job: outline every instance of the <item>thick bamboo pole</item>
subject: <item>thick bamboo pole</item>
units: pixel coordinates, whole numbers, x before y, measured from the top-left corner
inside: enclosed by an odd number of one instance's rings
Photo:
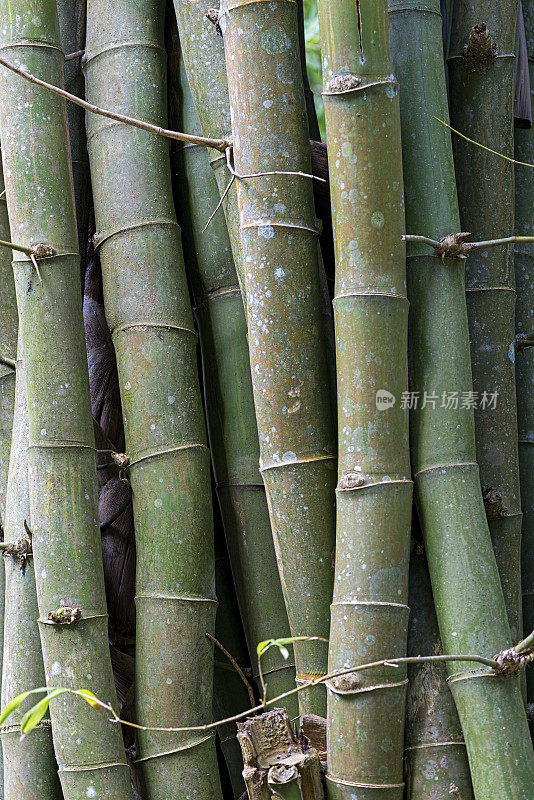
[[[451,475],[458,471],[458,466],[445,466],[450,461],[474,460],[474,453],[461,453],[462,439],[473,442],[472,411],[460,409],[462,393],[470,391],[472,386],[463,275],[465,262],[458,260],[442,265],[434,254],[427,255],[421,246],[409,244],[407,251],[408,295],[411,306],[411,389],[421,395],[411,412],[413,461],[418,465],[420,455],[426,451],[444,469],[434,472],[434,479],[446,491]],[[430,120],[432,115],[448,119],[443,52],[442,25],[439,0],[425,0],[415,5],[404,0],[388,0],[393,68],[401,86],[400,99],[407,228],[409,232],[425,231],[429,237],[460,230],[450,135],[446,129]],[[408,799],[417,800],[446,796],[451,783],[457,785],[462,800],[473,797],[466,750],[460,724],[451,693],[446,683],[447,672],[444,664],[418,664],[409,669],[410,685],[407,710],[406,753]],[[410,575],[410,604],[409,655],[442,652],[425,557],[413,554]],[[457,409],[445,407],[444,397],[455,395],[460,398]],[[439,336],[447,326],[452,328],[446,339],[440,340]],[[425,392],[438,398],[425,404]],[[478,496],[476,467],[472,467]],[[441,508],[428,510],[438,516]],[[486,529],[483,517],[478,523]]]
[[[444,663],[423,663],[408,666],[409,685],[406,710],[405,763],[406,800],[445,800],[454,785],[457,790],[457,796],[463,800],[474,800],[466,748],[459,719],[451,692],[447,684],[447,671]],[[408,655],[416,657],[421,654],[441,654],[443,649],[438,627],[428,570],[422,541],[417,541],[413,547],[410,563],[409,594],[410,618],[408,638]]]
[[[213,648],[205,634],[214,632],[215,616],[213,532],[209,459],[197,372],[196,341],[171,187],[168,142],[139,129],[90,116],[87,121],[97,232],[95,237],[102,265],[106,313],[116,351],[132,487],[137,554],[136,597],[136,721],[147,726],[186,726],[209,722],[212,712]],[[98,105],[110,107],[162,124],[166,117],[166,62],[163,37],[165,4],[159,0],[135,3],[119,0],[110,15],[107,1],[92,0],[88,8],[85,66],[88,98]],[[190,795],[211,800],[221,796],[213,735],[171,735],[161,732],[144,732],[139,735],[138,760],[146,783],[148,800],[173,800]]]
[[[15,381],[15,371],[13,367],[0,362],[0,522],[4,524],[5,514],[5,506],[14,409]],[[0,355],[15,361],[16,357],[18,318],[15,289],[11,264],[11,254],[8,248],[0,248],[0,284],[3,288],[0,318]],[[10,242],[9,224],[2,169],[0,169],[0,238]],[[2,662],[5,584],[5,572],[0,566],[0,664]],[[0,742],[0,797],[3,797],[2,747]]]
[[[490,657],[510,645],[510,632],[494,554],[488,529],[476,462],[472,403],[464,402],[471,390],[467,319],[464,290],[464,261],[428,255],[422,243],[410,243],[408,253],[408,292],[410,300],[410,384],[419,401],[411,414],[412,466],[415,476],[416,494],[444,653],[475,653]],[[446,128],[432,120],[433,115],[446,119],[445,86],[441,60],[436,43],[441,31],[435,4],[414,5],[393,0],[390,5],[397,67],[404,77],[401,103],[408,231],[434,237],[459,230],[449,135]],[[517,678],[498,678],[488,670],[469,670],[466,664],[448,664],[449,680],[466,742],[476,800],[531,797],[534,762]]]
[[[476,452],[490,530],[504,593],[513,642],[521,638],[521,601],[520,556],[521,516],[519,483],[514,360],[510,356],[510,346],[514,338],[515,287],[512,244],[472,252],[466,264],[466,284],[473,378],[475,409]],[[495,4],[490,0],[454,0],[448,63],[451,125],[468,136],[508,156],[513,156],[512,105],[513,101],[517,0]],[[461,229],[472,233],[475,241],[511,236],[514,226],[513,165],[455,136],[453,140]],[[487,397],[496,392],[496,408],[489,407],[483,400],[485,391]]]
[[[86,144],[84,110],[73,103],[68,103],[67,108],[69,139],[70,143],[78,237],[80,248],[82,283],[84,278],[87,235],[90,205],[90,181],[89,164]],[[85,87],[82,66],[82,59],[85,46],[86,18],[86,0],[57,0],[61,47],[66,57],[65,64],[65,89],[81,98],[85,97]]]
[[[17,359],[15,406],[4,531],[5,541],[20,546],[20,554],[5,553],[4,558],[6,590],[1,708],[23,692],[46,684],[38,622],[38,612],[31,539],[29,545],[30,555],[26,555],[24,548],[28,541],[25,524],[31,529],[29,497],[27,452],[29,431],[25,373],[22,358]],[[63,797],[58,778],[49,715],[43,719],[29,736],[20,741],[20,719],[32,704],[31,697],[0,728],[4,758],[4,785],[3,800],[59,800]]]
[[[29,257],[15,251],[14,269],[20,320],[20,335],[26,370],[29,423],[28,463],[35,571],[46,679],[49,685],[94,689],[102,698],[116,702],[109,653],[96,486],[94,441],[83,330],[71,169],[66,132],[65,101],[5,70],[0,83],[0,119],[6,189],[12,237],[26,247],[42,241],[53,254],[39,262],[40,280]],[[129,775],[119,728],[110,726],[105,717],[68,694],[51,702],[54,743],[65,800],[80,800],[89,796],[126,800],[130,795]],[[56,85],[63,85],[63,54],[59,46],[59,30],[55,1],[20,2],[14,15],[10,2],[0,2],[0,52]],[[76,624],[61,624],[48,617],[64,605],[78,610]]]
[[[398,87],[391,73],[386,2],[333,2],[322,0],[319,5],[325,107],[336,256],[336,284],[334,306],[338,384],[338,423],[339,457],[337,499],[336,570],[332,610],[329,665],[331,671],[366,661],[405,656],[408,618],[408,571],[412,493],[408,445],[408,415],[400,400],[407,387],[407,308],[405,250],[402,240],[404,217]],[[404,713],[407,681],[405,668],[394,671],[381,670],[365,680],[337,679],[328,683],[328,791],[330,799],[349,798],[358,790],[362,797],[403,798],[402,767]],[[381,408],[379,398],[384,392],[394,399],[391,407]]]
[[[522,548],[523,622],[526,633],[534,629],[534,390],[534,347],[523,350],[519,347],[516,357],[516,367],[521,499],[523,511]],[[534,331],[534,245],[526,244],[517,248],[515,254],[515,273],[517,292],[516,315],[516,329],[519,337],[530,334]],[[515,172],[515,229],[518,235],[534,235],[534,185],[530,169],[516,165]],[[531,93],[534,92],[534,2],[530,0],[522,0],[528,51]],[[534,163],[534,131],[515,129],[515,158],[529,163]],[[534,704],[534,666],[527,669],[527,700]]]
[[[186,231],[184,246],[195,306],[203,360],[204,384],[209,436],[218,496],[239,605],[247,639],[250,660],[257,680],[257,643],[270,638],[290,636],[289,627],[277,566],[265,490],[259,469],[259,446],[251,379],[245,315],[224,216],[217,215],[203,233],[203,229],[218,201],[218,190],[205,148],[177,147],[175,153],[175,182]],[[183,64],[181,70],[171,70],[172,106],[176,112],[176,122],[189,132],[199,132],[199,126]],[[271,648],[262,659],[262,667],[268,686],[268,697],[274,697],[295,687],[294,657],[285,663],[276,648]],[[290,719],[298,714],[297,698],[293,694],[285,704]]]
[[[308,177],[280,174],[241,180],[237,184],[243,281],[245,287],[251,372],[260,445],[260,469],[265,484],[277,557],[292,636],[328,636],[333,573],[335,452],[332,410],[330,404],[325,340],[322,320],[317,241],[312,185]],[[224,40],[232,119],[235,169],[242,175],[273,170],[310,173],[309,137],[298,49],[296,6],[292,0],[235,3],[223,1],[219,20]],[[321,642],[295,643],[297,682],[306,683],[311,677],[327,671],[327,645]],[[325,690],[319,686],[300,695],[300,709],[325,715]]]

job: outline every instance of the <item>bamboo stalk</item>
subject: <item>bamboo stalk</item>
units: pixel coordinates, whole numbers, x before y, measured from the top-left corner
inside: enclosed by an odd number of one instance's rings
[[[408,416],[399,399],[407,386],[407,339],[408,305],[406,298],[405,249],[402,239],[404,216],[398,88],[391,72],[386,2],[332,2],[320,0],[319,7],[325,107],[336,259],[336,286],[334,304],[337,356],[339,457],[337,499],[336,572],[332,609],[329,668],[333,670],[369,659],[405,656],[408,616],[408,567],[412,490],[408,445]],[[395,671],[380,671],[368,680],[341,679],[328,682],[328,797],[349,798],[358,785],[362,797],[403,798],[402,763],[406,673],[404,666]],[[377,399],[384,390],[399,401],[384,411]]]
[[[333,574],[335,449],[320,290],[317,239],[312,187],[309,178],[280,174],[238,181],[237,191],[251,370],[260,445],[260,469],[266,488],[274,540],[292,636],[328,636]],[[309,138],[298,48],[296,3],[287,1],[234,3],[222,2],[220,21],[224,41],[233,128],[235,170],[240,174],[279,171],[310,173]],[[313,676],[327,671],[327,645],[316,641],[294,643],[298,682],[306,684]],[[325,692],[321,686],[300,695],[300,711],[325,715]]]
[[[8,474],[14,410],[15,374],[13,367],[2,361],[0,368],[0,522],[4,524]],[[0,247],[0,284],[3,288],[2,295],[2,306],[0,316],[0,352],[8,357],[16,358],[18,318],[15,289],[11,264],[11,254],[9,250]],[[0,237],[10,240],[9,224],[2,169],[0,167]],[[4,601],[5,597],[5,570],[0,567],[0,663],[3,663]],[[4,779],[2,747],[0,740],[0,798],[4,795]]]
[[[481,398],[483,392],[498,393],[497,407],[491,410],[478,405],[475,411],[476,454],[485,498],[489,525],[502,584],[513,642],[522,638],[520,560],[521,516],[518,461],[515,368],[508,350],[514,337],[515,287],[512,244],[471,253],[466,265],[466,287],[474,390]],[[485,0],[476,3],[460,0],[454,3],[448,63],[451,124],[463,133],[509,157],[513,156],[512,106],[513,102],[515,33],[518,7],[517,0],[498,4]],[[513,165],[455,136],[453,142],[461,226],[476,239],[496,239],[510,236],[514,229]]]
[[[80,251],[82,286],[85,275],[86,245],[87,241],[90,203],[90,176],[85,131],[84,111],[81,107],[72,103],[67,103],[68,128],[72,166],[78,237]],[[85,86],[82,68],[82,59],[85,46],[86,11],[87,0],[57,0],[61,45],[66,57],[65,62],[65,89],[83,99],[85,94]],[[74,58],[68,58],[69,54],[74,54]]]
[[[474,800],[466,748],[458,716],[450,689],[447,684],[446,664],[428,663],[409,665],[408,670],[409,683],[406,712],[405,757],[406,800],[440,800],[447,798],[452,785],[456,786],[461,800]],[[443,649],[438,627],[428,569],[422,542],[415,542],[410,561],[409,595],[410,615],[408,642],[408,654],[414,656],[419,653],[442,653]]]
[[[97,690],[100,695],[114,701],[115,696],[107,636],[107,622],[98,519],[94,441],[83,330],[71,169],[66,134],[66,112],[64,100],[6,71],[0,85],[1,133],[11,235],[26,247],[44,241],[57,255],[40,260],[41,283],[28,256],[13,254],[21,339],[26,369],[29,422],[28,462],[35,571],[46,679],[49,684]],[[129,775],[120,731],[90,707],[80,708],[73,695],[65,694],[51,703],[54,744],[65,800],[80,800],[89,794],[123,800],[130,796]],[[59,30],[55,2],[19,0],[15,15],[9,2],[0,2],[0,52],[54,84],[63,85],[63,54],[59,47]],[[47,617],[63,605],[82,611],[75,625],[59,625]]]
[[[1,708],[24,691],[45,684],[43,658],[37,620],[39,616],[33,560],[33,556],[22,554],[18,556],[5,554],[3,558],[5,570],[6,589]],[[49,714],[40,722],[30,736],[21,740],[19,727],[22,716],[32,704],[31,700],[19,707],[12,717],[0,727],[4,760],[4,785],[3,800],[60,800],[62,796],[54,753]],[[17,360],[14,418],[4,532],[6,541],[12,543],[26,538],[25,521],[31,528],[29,497],[27,452],[29,431],[25,373],[22,360]]]
[[[534,350],[530,348],[516,354],[516,368],[521,501],[523,509],[522,544],[522,570],[523,620],[525,633],[534,630],[534,395],[532,388],[534,377]],[[519,334],[529,334],[534,328],[534,295],[532,278],[534,265],[534,244],[517,247],[515,253],[515,274],[517,289],[516,318],[516,329]],[[533,204],[534,200],[534,186],[530,171],[518,165],[515,169],[515,229],[518,234],[534,234]],[[522,0],[528,51],[531,93],[534,89],[534,6],[533,0]],[[515,159],[534,161],[534,131],[515,129]],[[527,701],[534,704],[534,667],[527,669]],[[534,733],[534,724],[530,729]]]
[[[136,597],[136,705],[138,722],[149,727],[196,724],[210,719],[212,713],[213,647],[205,635],[214,632],[215,616],[213,532],[209,459],[196,364],[196,341],[177,222],[173,206],[167,142],[127,125],[111,125],[92,115],[87,122],[97,230],[95,239],[101,259],[106,313],[116,352],[132,488],[137,554]],[[155,0],[133,4],[125,0],[115,4],[112,16],[106,1],[92,0],[88,8],[85,72],[89,100],[166,124],[166,60],[163,44],[165,3]],[[212,800],[220,796],[214,737],[146,732],[139,734],[138,760],[147,789],[147,800],[171,800],[189,795]]]
[[[202,229],[218,199],[218,188],[205,150],[198,148],[182,148],[175,151],[175,184],[184,218],[184,248],[193,295],[203,360],[204,385],[209,437],[218,496],[239,605],[247,639],[250,662],[257,678],[257,644],[269,638],[289,636],[289,626],[278,571],[264,486],[259,470],[259,446],[251,379],[245,314],[224,216],[217,216],[203,234]],[[171,87],[176,119],[188,132],[196,132],[199,126],[184,68],[173,71],[171,62]],[[284,662],[275,647],[265,654],[263,666],[268,675],[268,695],[273,697],[294,686],[295,677],[294,658]],[[292,697],[286,706],[290,719],[298,714],[297,700]]]
[[[410,390],[436,398],[411,410],[412,467],[415,475],[416,495],[444,652],[494,654],[510,645],[510,631],[482,497],[475,453],[473,409],[468,404],[446,405],[448,398],[471,392],[469,341],[464,289],[464,261],[427,256],[424,243],[408,243],[408,293],[411,304],[410,323]],[[397,65],[401,73],[401,108],[408,228],[435,238],[459,228],[449,131],[444,126],[432,124],[432,115],[446,115],[445,81],[437,42],[440,35],[438,8],[435,3],[417,4],[417,15],[411,3],[395,2],[390,3]],[[467,747],[475,797],[480,800],[508,797],[526,798],[531,795],[534,765],[517,678],[500,679],[486,670],[469,670],[467,664],[451,663],[447,668],[449,683],[457,707]],[[455,2],[455,11],[466,4]]]

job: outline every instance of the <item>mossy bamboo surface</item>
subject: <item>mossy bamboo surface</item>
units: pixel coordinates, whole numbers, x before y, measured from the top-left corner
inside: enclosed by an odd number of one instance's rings
[[[464,262],[425,254],[424,246],[408,245],[408,294],[410,301],[410,389],[419,394],[418,408],[411,411],[411,446],[416,495],[444,652],[473,653],[490,657],[511,644],[509,627],[481,492],[475,450],[473,410],[461,401],[471,389],[469,338],[464,287]],[[449,132],[431,117],[447,118],[445,84],[439,48],[440,22],[435,3],[390,2],[396,67],[401,81],[401,111],[406,198],[406,219],[409,234],[424,230],[427,236],[437,237],[460,230]],[[476,800],[507,797],[531,797],[534,763],[517,679],[497,679],[490,670],[469,670],[467,665],[454,663],[448,666],[449,681],[460,718],[467,748]],[[442,407],[457,392],[458,406]]]
[[[259,446],[251,379],[245,315],[224,216],[216,216],[206,231],[201,232],[218,201],[218,190],[205,148],[176,148],[175,159],[176,187],[185,224],[184,248],[195,305],[203,360],[204,382],[209,437],[217,490],[238,600],[247,638],[250,660],[257,680],[257,644],[262,640],[289,636],[289,625],[279,577],[264,486],[259,469]],[[268,697],[274,697],[295,687],[294,658],[284,662],[277,648],[271,648],[262,659],[262,667],[268,686]],[[201,132],[183,66],[178,74],[171,75],[176,120],[179,130]],[[291,719],[298,714],[297,698],[293,694],[284,704]]]
[[[89,164],[86,145],[84,110],[73,103],[68,103],[67,108],[69,139],[70,143],[78,237],[80,248],[82,279],[85,271],[85,255],[90,205],[90,183]],[[81,98],[85,98],[85,86],[82,68],[82,59],[85,46],[86,16],[87,0],[57,0],[58,15],[60,31],[60,42],[66,58],[65,65],[65,89]]]
[[[426,509],[439,520],[440,513],[447,513],[446,493],[450,478],[461,468],[453,462],[475,461],[474,452],[461,452],[464,436],[473,447],[473,420],[471,411],[460,409],[462,392],[470,391],[472,386],[464,282],[464,261],[450,259],[445,266],[432,254],[426,255],[423,248],[407,244],[408,295],[410,302],[411,363],[410,388],[419,393],[418,406],[411,411],[413,461],[417,470],[425,453],[443,466],[428,475],[443,491],[438,507]],[[425,235],[438,237],[460,229],[450,134],[431,119],[432,115],[448,120],[441,17],[439,0],[389,0],[391,45],[394,70],[401,87],[400,98],[407,231],[411,233],[426,231]],[[436,800],[447,795],[451,782],[458,787],[462,800],[473,798],[467,754],[458,717],[450,690],[446,683],[447,673],[445,665],[425,664],[411,666],[407,714],[406,744],[407,792],[409,800]],[[410,611],[409,655],[442,652],[425,557],[413,555],[410,574]],[[444,407],[443,394],[457,392],[458,409]],[[473,490],[480,499],[476,466],[472,465]],[[424,407],[425,391],[436,398]],[[417,497],[420,503],[429,502],[423,493]],[[485,519],[481,517],[478,524],[486,531]],[[472,499],[467,494],[462,502],[469,505]]]
[[[320,289],[317,236],[311,179],[282,174],[237,181],[241,253],[246,300],[250,362],[260,448],[260,470],[265,484],[278,563],[292,636],[328,636],[333,574],[335,446]],[[231,0],[221,3],[220,23],[224,41],[232,119],[235,170],[242,175],[273,170],[311,172],[309,136],[299,56],[296,5],[292,0],[235,3]],[[322,642],[299,642],[294,645],[298,684],[327,671],[327,644]],[[300,695],[300,711],[325,715],[325,689],[322,685]]]
[[[486,510],[505,598],[513,642],[522,638],[520,561],[521,516],[518,460],[515,372],[513,354],[515,293],[513,246],[508,244],[474,252],[466,263],[466,286],[474,392],[479,393],[475,414],[476,451],[481,481],[487,497]],[[516,0],[500,3],[489,0],[455,0],[453,5],[451,35],[448,60],[451,124],[467,136],[511,158],[513,154],[512,115],[515,55],[515,34],[518,6]],[[461,229],[471,232],[474,240],[487,240],[512,235],[514,227],[513,165],[455,136],[453,140]],[[496,57],[477,58],[474,26],[484,22],[496,46]],[[483,406],[483,392],[497,393],[496,409]]]
[[[83,329],[71,167],[67,137],[65,102],[56,96],[6,71],[0,83],[0,116],[5,180],[11,232],[16,242],[28,246],[41,241],[51,246],[56,254],[40,261],[40,281],[32,264],[23,254],[15,253],[14,265],[22,349],[25,361],[29,415],[28,460],[34,558],[45,672],[47,684],[92,689],[106,702],[116,702],[109,652],[98,512],[94,441]],[[69,694],[50,703],[55,751],[65,800],[80,800],[89,796],[117,800],[130,798],[130,782],[120,729],[109,725],[107,718]],[[0,2],[0,50],[6,59],[25,65],[30,72],[58,85],[63,85],[64,56],[59,46],[59,29],[55,1],[20,1],[14,14],[10,2]],[[64,605],[81,608],[81,617],[75,625],[58,625],[48,620],[49,613]]]
[[[194,329],[178,228],[172,200],[168,142],[138,129],[92,116],[87,121],[97,231],[96,236],[102,267],[106,313],[116,352],[132,487],[137,555],[136,596],[136,721],[147,726],[187,726],[209,722],[212,713],[213,647],[204,634],[214,632],[216,612],[210,470],[196,360],[197,339]],[[165,4],[159,0],[134,3],[124,0],[114,4],[113,15],[103,0],[92,0],[88,8],[85,66],[87,94],[91,102],[164,125],[166,118],[166,60],[163,42]],[[170,800],[193,794],[197,800],[221,797],[213,734],[144,732],[139,735],[138,761],[146,783],[148,800]]]
[[[38,611],[33,559],[31,555],[24,561],[10,555],[4,555],[6,589],[1,708],[27,689],[46,685],[38,621]],[[3,800],[59,800],[63,797],[60,786],[53,746],[51,725],[48,714],[29,735],[20,740],[20,720],[32,703],[30,697],[0,728],[4,758],[4,785]],[[4,529],[5,541],[12,543],[26,535],[24,523],[31,529],[27,453],[29,431],[25,373],[22,359],[18,359],[16,371],[16,397],[7,494],[6,515]]]
[[[534,347],[516,354],[516,368],[521,499],[523,512],[522,547],[523,621],[525,633],[534,630]],[[534,244],[524,244],[515,251],[515,272],[517,296],[516,311],[516,330],[519,335],[530,334],[534,329]],[[526,167],[515,166],[515,228],[518,235],[534,235],[534,186],[531,170]],[[522,0],[529,61],[531,94],[534,92],[534,2],[530,0]],[[529,163],[534,163],[534,130],[515,130],[515,158]],[[527,669],[527,700],[534,704],[534,666]]]
[[[4,522],[6,497],[14,408],[15,384],[15,370],[11,367],[0,363],[0,524]],[[16,357],[18,318],[15,288],[11,263],[11,254],[8,248],[0,248],[0,284],[3,288],[0,318],[0,353],[15,361]],[[0,238],[10,242],[9,224],[2,169],[0,167]],[[0,567],[0,664],[2,662],[5,584],[5,571]],[[0,797],[3,797],[2,747],[0,741]]]
[[[444,663],[409,664],[408,671],[409,684],[406,710],[405,763],[406,800],[446,800],[452,785],[456,786],[461,800],[474,800],[466,748],[458,716],[452,695],[447,683],[447,672]],[[410,562],[409,593],[410,618],[408,638],[408,656],[441,654],[443,650],[434,605],[428,569],[421,542],[414,545]]]
[[[404,216],[398,87],[391,73],[386,2],[334,2],[319,0],[319,14],[336,264],[334,311],[337,363],[339,456],[337,498],[336,567],[331,619],[329,670],[338,670],[361,662],[406,655],[408,615],[408,571],[412,495],[408,443],[408,415],[400,400],[407,387],[407,315]],[[328,796],[333,800],[347,800],[352,797],[402,798],[403,731],[407,682],[405,668],[392,672],[385,669],[362,680],[341,679],[328,682]],[[390,408],[380,408],[377,399],[384,390],[396,399]]]

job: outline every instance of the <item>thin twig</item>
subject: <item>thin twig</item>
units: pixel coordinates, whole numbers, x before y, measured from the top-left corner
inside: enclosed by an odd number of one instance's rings
[[[280,176],[285,175],[303,177],[316,180],[320,182],[327,183],[327,180],[318,176],[300,171],[291,171],[277,170],[248,174],[240,174],[236,172],[231,164],[230,155],[232,150],[232,146],[227,146],[225,149],[227,165],[229,170],[234,177],[241,180],[259,177],[272,176]]]
[[[510,236],[497,239],[475,242],[462,242],[457,248],[458,252],[455,252],[454,258],[460,255],[467,256],[471,251],[495,246],[499,246],[512,243],[530,243],[534,242],[534,236]],[[427,244],[435,249],[439,249],[443,248],[444,244],[443,240],[436,240],[422,235],[406,234],[401,237],[403,241],[407,242]]]
[[[0,355],[0,364],[2,364],[15,370],[16,368],[16,362],[15,360],[5,356]]]
[[[520,653],[530,649],[534,647],[534,629],[529,635],[518,644],[515,647],[516,652]]]
[[[255,700],[253,688],[242,669],[231,654],[216,638],[209,633],[206,633],[206,637],[216,646],[220,649],[222,653],[226,656],[245,685],[248,693],[251,705],[254,706]]]
[[[214,217],[217,212],[221,207],[231,187],[235,180],[235,176],[232,176],[222,195],[221,196],[219,201],[216,207],[210,216],[205,226],[202,231],[203,234],[207,229]]]
[[[534,168],[534,164],[529,163],[516,160],[490,148],[468,137],[439,118],[433,115],[433,118],[445,127],[468,142],[509,162],[518,165]]]
[[[223,153],[228,146],[228,142],[224,140],[206,138],[166,129],[132,117],[107,110],[90,103],[58,87],[44,81],[12,64],[0,57],[0,64],[26,80],[70,101],[93,113],[167,138],[201,145],[215,149]]]
[[[72,53],[65,55],[65,56],[64,60],[67,62],[83,56],[85,52],[85,50],[79,50]]]
[[[432,656],[406,657],[376,661],[359,666],[335,671],[316,678],[305,684],[288,691],[274,698],[261,703],[248,710],[224,719],[202,725],[182,727],[158,727],[142,726],[132,722],[122,720],[111,706],[99,700],[99,705],[104,709],[109,711],[113,716],[110,722],[124,724],[137,730],[174,733],[201,732],[212,730],[224,724],[238,721],[263,710],[267,707],[279,703],[288,697],[332,679],[336,677],[386,666],[397,667],[401,664],[443,662],[450,662],[454,661],[479,663],[498,671],[500,667],[497,661],[476,655],[435,655]]]

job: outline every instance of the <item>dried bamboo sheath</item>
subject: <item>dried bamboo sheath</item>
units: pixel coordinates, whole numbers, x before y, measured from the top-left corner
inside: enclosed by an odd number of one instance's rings
[[[339,460],[337,498],[336,575],[332,608],[329,669],[337,669],[368,661],[405,655],[408,618],[408,562],[412,493],[408,445],[408,416],[400,401],[407,388],[407,337],[408,305],[406,297],[405,250],[402,240],[404,217],[398,87],[391,74],[386,2],[360,3],[358,10],[352,3],[320,1],[319,8],[336,261],[336,287],[334,305],[338,383]],[[368,678],[341,678],[328,682],[328,795],[333,800],[347,800],[352,797],[403,798],[402,764],[406,671],[383,669],[370,673]],[[383,390],[395,399],[390,407],[381,408],[378,400]]]
[[[217,185],[204,148],[186,147],[177,149],[175,156],[175,182],[188,233],[184,240],[184,248],[195,305],[202,354],[208,430],[217,490],[238,600],[248,645],[250,659],[257,679],[257,643],[270,638],[289,636],[289,627],[278,572],[264,487],[259,470],[259,449],[250,371],[245,314],[224,216],[221,212],[214,217],[207,230],[202,231],[219,200]],[[201,132],[183,65],[171,74],[172,99],[171,108],[175,108],[177,128],[189,132]],[[284,662],[276,648],[271,648],[262,659],[262,670],[266,676],[269,698],[294,688],[294,659]],[[292,696],[284,704],[291,719],[298,714],[296,697]]]
[[[138,722],[152,726],[185,726],[209,722],[212,711],[213,650],[205,632],[214,632],[215,615],[213,533],[209,460],[196,365],[196,340],[171,189],[168,142],[137,129],[93,116],[87,118],[89,151],[95,200],[96,238],[102,264],[106,312],[116,350],[133,496],[137,554],[136,599],[136,701]],[[96,0],[89,4],[85,68],[89,101],[164,125],[166,114],[166,60],[163,45],[164,3],[158,0],[132,4],[126,0],[116,3],[110,16],[108,3]],[[138,755],[150,800],[171,800],[194,792],[196,797],[212,800],[220,795],[213,734],[175,734],[141,732]]]
[[[332,592],[332,562],[334,519],[335,452],[319,284],[317,237],[312,187],[308,179],[289,174],[238,180],[237,193],[239,212],[242,279],[245,288],[251,370],[260,446],[260,469],[265,484],[281,578],[292,635],[329,636],[329,608]],[[276,170],[310,172],[309,137],[299,58],[296,7],[292,0],[272,2],[223,2],[219,20],[224,40],[233,132],[235,168],[240,175]],[[327,670],[327,646],[320,642],[295,643],[297,682],[303,683]],[[325,688],[319,687],[301,694],[301,709],[325,715]]]
[[[48,243],[58,254],[40,261],[41,284],[31,263],[23,258],[14,261],[22,347],[26,367],[29,416],[29,478],[35,569],[45,670],[48,684],[94,688],[103,700],[116,702],[110,662],[96,493],[95,454],[83,330],[71,169],[66,134],[66,112],[63,100],[7,72],[0,83],[1,130],[7,198],[12,236],[26,246],[39,242]],[[106,718],[69,695],[54,700],[51,710],[55,750],[65,799],[78,800],[94,791],[99,796],[125,800],[130,794],[129,775],[119,728],[110,727]],[[9,3],[0,3],[0,49],[4,56],[53,83],[63,85],[63,54],[59,47],[59,30],[55,3],[46,1],[17,4],[17,15],[12,15]],[[82,615],[76,626],[59,626],[48,621],[48,613],[63,605],[80,607]]]

